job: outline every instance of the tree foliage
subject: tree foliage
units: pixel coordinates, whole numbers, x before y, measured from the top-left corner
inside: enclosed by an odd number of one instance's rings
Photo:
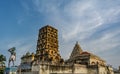
[[[6,61],[6,57],[5,56],[1,54],[0,57],[0,62]]]
[[[4,72],[5,67],[5,63],[4,62],[6,61],[6,57],[4,55],[0,54],[0,74],[3,74]]]

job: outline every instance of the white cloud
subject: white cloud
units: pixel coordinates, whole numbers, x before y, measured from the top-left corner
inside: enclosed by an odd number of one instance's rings
[[[77,25],[74,29],[70,29],[72,30],[72,32],[65,34],[67,33],[64,34],[63,32],[63,39],[66,41],[71,39],[77,36],[79,32],[79,25]]]
[[[85,2],[81,4],[81,2],[76,2],[78,1],[74,2],[66,7],[65,6],[66,13],[65,11],[66,15],[70,15],[67,17],[71,18],[71,21],[65,21],[70,23],[67,24],[72,25],[73,29],[66,32],[67,33],[62,34],[66,36],[67,39],[67,35],[65,34],[68,34],[73,32],[77,30],[73,27],[77,27],[79,23],[79,30],[78,32],[80,33],[76,33],[80,35],[81,33],[84,37],[84,33],[86,37],[84,38],[88,37],[86,35],[86,33],[90,33],[87,35],[91,35],[89,34],[93,35],[91,34],[94,33],[95,30],[98,30],[96,29],[102,26],[103,27],[108,24],[110,23],[114,23],[116,21],[118,22],[119,20],[117,16],[120,15],[120,10],[119,12],[120,7],[119,6],[111,7],[113,8],[109,7],[108,9],[104,10],[100,9],[95,7],[92,1],[90,2]],[[65,27],[68,28],[70,27]],[[68,38],[69,40],[69,35]]]

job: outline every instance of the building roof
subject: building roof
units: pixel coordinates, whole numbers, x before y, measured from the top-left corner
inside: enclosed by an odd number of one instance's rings
[[[56,28],[50,25],[47,25],[39,29],[41,30],[45,28],[49,28],[48,27],[53,29],[57,31],[58,31]]]
[[[76,57],[76,56],[80,55],[83,51],[80,46],[78,42],[76,42],[76,43],[71,54],[70,58]]]
[[[97,59],[105,62],[105,61],[96,55],[92,53],[85,51],[84,52],[77,41],[76,43],[71,54],[70,59],[75,59],[75,58],[84,56]]]
[[[89,55],[91,59],[92,58],[95,58],[101,60],[105,62],[105,61],[98,56],[92,53],[85,51],[80,54],[82,55]]]
[[[21,59],[27,58],[26,59],[29,57],[35,56],[34,55],[34,53],[27,52],[26,54],[21,57]]]

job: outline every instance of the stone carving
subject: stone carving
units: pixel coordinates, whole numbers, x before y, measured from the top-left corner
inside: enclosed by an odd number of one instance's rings
[[[53,63],[57,62],[56,63],[60,61],[61,59],[61,57],[58,50],[58,33],[57,29],[54,28],[48,25],[46,26],[41,28],[39,31],[38,39],[37,44],[36,58],[39,58],[39,62],[40,61],[55,62]]]

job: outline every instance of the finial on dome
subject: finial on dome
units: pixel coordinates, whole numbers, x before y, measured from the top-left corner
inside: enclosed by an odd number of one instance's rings
[[[76,40],[76,44],[79,44],[78,40],[77,42]]]

